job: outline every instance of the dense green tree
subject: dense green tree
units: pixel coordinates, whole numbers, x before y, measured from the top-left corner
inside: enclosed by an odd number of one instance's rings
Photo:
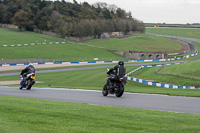
[[[18,11],[20,12],[17,12],[11,20],[13,24],[17,25],[19,28],[21,32],[22,28],[25,28],[27,24],[28,25],[30,23],[29,18],[29,14],[26,12],[22,10]]]
[[[74,33],[76,37],[90,36],[94,35],[94,28],[92,24],[89,20],[82,20],[75,26]]]
[[[36,27],[42,30],[48,30],[46,31],[50,30],[51,26],[49,26],[49,20],[50,16],[53,12],[54,11],[50,8],[46,7],[42,9],[42,10],[38,12],[34,19],[34,20]]]
[[[6,7],[2,4],[0,4],[0,22],[3,23],[9,23],[8,19],[7,18],[7,12]]]
[[[0,0],[0,23],[15,24],[21,28],[25,28],[28,30],[33,30],[33,28],[37,28],[37,29],[55,32],[59,34],[64,37],[65,36],[75,36],[79,37],[86,36],[98,36],[105,32],[112,32],[116,31],[121,32],[128,33],[131,31],[140,31],[144,32],[144,23],[133,18],[131,12],[127,12],[120,8],[115,5],[109,5],[106,3],[99,2],[92,5],[88,4],[87,2],[79,3],[75,0],[72,3],[65,0],[48,1],[46,0]]]
[[[116,11],[117,17],[120,18],[126,18],[126,12],[120,8],[119,7]]]
[[[104,8],[102,12],[103,15],[105,19],[112,19],[110,11],[106,8]]]

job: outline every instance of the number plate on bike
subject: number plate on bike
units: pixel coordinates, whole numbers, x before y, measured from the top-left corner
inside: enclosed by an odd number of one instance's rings
[[[31,79],[35,79],[35,76],[31,75],[30,79],[31,77]]]

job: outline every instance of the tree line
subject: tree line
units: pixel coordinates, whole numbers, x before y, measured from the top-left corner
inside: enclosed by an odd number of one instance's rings
[[[0,23],[13,24],[18,25],[19,29],[26,28],[26,30],[33,30],[35,28],[42,30],[54,32],[64,37],[65,36],[81,37],[86,36],[98,36],[104,32],[121,32],[128,33],[131,31],[137,31],[144,32],[145,28],[143,22],[133,18],[131,12],[127,12],[120,8],[115,5],[109,5],[105,3],[101,3],[99,2],[92,5],[88,4],[87,2],[79,3],[75,0],[73,0],[73,3],[67,2],[65,0],[59,1],[32,0],[0,0]]]

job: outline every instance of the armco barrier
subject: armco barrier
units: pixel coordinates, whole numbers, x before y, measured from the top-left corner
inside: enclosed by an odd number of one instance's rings
[[[166,65],[170,65],[183,64],[181,63],[172,63],[168,64],[154,65],[145,66],[142,66],[132,71],[125,75],[127,78],[129,80],[141,83],[148,85],[154,86],[167,88],[182,89],[200,89],[199,87],[189,86],[184,86],[169,84],[161,83],[153,82],[142,79],[135,78],[133,77],[129,77],[129,75],[143,68],[150,67],[154,67]]]

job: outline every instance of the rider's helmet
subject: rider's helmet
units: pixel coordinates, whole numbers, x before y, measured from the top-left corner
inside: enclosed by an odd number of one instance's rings
[[[119,65],[124,65],[124,62],[123,61],[119,61],[118,64]]]

